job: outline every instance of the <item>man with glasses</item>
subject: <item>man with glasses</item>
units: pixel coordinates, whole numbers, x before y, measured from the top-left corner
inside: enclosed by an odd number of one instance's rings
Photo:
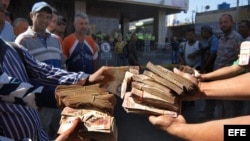
[[[55,29],[58,17],[58,13],[56,9],[52,7],[52,18],[48,26],[47,25],[47,29],[50,33],[54,33],[55,31]]]
[[[65,38],[64,37],[67,21],[66,18],[62,17],[64,16],[59,15],[58,17],[57,24],[56,23],[54,34],[56,34],[59,38],[61,41]]]

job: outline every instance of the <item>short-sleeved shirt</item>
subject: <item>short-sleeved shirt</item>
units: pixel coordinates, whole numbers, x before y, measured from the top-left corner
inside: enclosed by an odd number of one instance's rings
[[[209,46],[210,43],[210,53],[216,53],[218,49],[218,46],[219,42],[218,38],[213,35],[214,36],[211,36],[207,41]]]
[[[189,57],[188,56],[193,53],[199,50],[200,50],[200,46],[199,48],[200,44],[199,41],[196,41],[193,45],[189,45],[187,40],[183,45],[183,46],[179,48],[179,49],[180,54],[183,54],[183,57],[185,61],[186,65],[191,66],[189,67],[193,67],[195,68],[200,66],[201,64],[201,57],[200,55],[196,55],[196,56],[191,58]]]
[[[235,60],[237,60],[239,52],[240,52],[240,45],[243,40],[243,39],[236,31],[232,31],[230,35],[228,37],[222,36],[219,40],[219,44],[218,48],[217,55],[214,66],[214,70],[216,70],[223,67],[232,65]]]
[[[45,38],[43,37],[38,33],[37,33],[30,28],[32,27],[29,27],[28,30],[18,36],[15,41],[17,44],[21,44],[23,46],[37,59],[42,62],[44,62],[48,64],[58,68],[62,68],[63,64],[62,59],[62,55],[61,44],[59,38],[55,35],[48,32],[46,32],[46,36]]]
[[[97,59],[98,55],[98,52],[94,41],[90,36],[86,36],[83,43],[80,43],[78,39],[76,38],[75,34],[70,34],[72,35],[67,36],[63,41],[62,47],[63,53],[67,58],[66,65],[68,70],[74,72],[83,71],[86,73],[90,74],[94,73],[94,66],[93,61]]]

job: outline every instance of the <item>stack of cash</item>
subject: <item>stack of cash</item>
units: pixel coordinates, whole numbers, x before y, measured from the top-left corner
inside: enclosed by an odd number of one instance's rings
[[[118,67],[109,67],[111,68],[108,73],[112,75],[113,77],[114,75],[114,77],[113,81],[109,82],[106,88],[109,92],[116,95],[120,97],[121,91],[121,85],[123,81],[125,74],[127,71],[132,72],[136,74],[140,73],[139,72],[139,67],[137,66],[120,66]]]
[[[56,95],[57,105],[61,107],[66,107],[66,106],[74,108],[85,108],[90,109],[90,108],[94,109],[98,109],[98,110],[107,112],[111,114],[112,114],[114,110],[114,106],[116,102],[116,100],[114,94],[110,94],[106,89],[100,87],[99,84],[95,84],[86,86],[72,85],[58,85],[56,88],[55,93]]]
[[[55,93],[56,93],[57,105],[64,108],[61,115],[60,127],[57,134],[60,134],[67,130],[71,125],[76,117],[80,117],[82,123],[80,128],[75,130],[79,135],[81,137],[85,139],[93,139],[105,141],[117,141],[117,131],[114,117],[113,116],[114,107],[116,102],[115,95],[111,94],[105,89],[101,88],[99,84],[95,84],[86,86],[72,85],[61,85],[57,86]]]
[[[58,131],[59,135],[60,134],[64,132],[71,127],[73,122],[76,117],[79,117],[82,121],[77,132],[78,132],[79,136],[83,137],[83,138],[99,140],[104,141],[116,141],[117,139],[117,131],[114,117],[113,117],[108,114],[98,111],[94,110],[82,109],[77,109],[66,107],[65,107],[61,113],[62,117],[60,123],[60,127]]]
[[[123,97],[123,103],[122,105],[128,113],[152,114],[158,115],[163,114],[167,114],[176,117],[180,110],[180,96],[183,95],[195,93],[198,89],[196,85],[195,85],[190,81],[184,78],[161,66],[157,66],[149,62],[146,66],[148,70],[144,70],[143,74],[138,74],[131,72],[127,71],[124,78],[122,85],[121,94],[122,99]]]
[[[108,82],[101,83],[84,86],[72,85],[61,85],[57,86],[55,93],[58,106],[64,108],[61,115],[60,127],[57,134],[60,134],[67,130],[72,125],[73,121],[76,117],[80,117],[82,121],[82,127],[76,130],[80,137],[102,141],[117,141],[117,130],[115,122],[115,118],[113,116],[114,108],[116,101],[114,94],[120,96],[121,86],[126,71],[134,72],[134,73],[138,72],[139,68],[138,66],[122,66],[120,67],[110,67],[109,71],[105,71],[106,75],[111,76]]]

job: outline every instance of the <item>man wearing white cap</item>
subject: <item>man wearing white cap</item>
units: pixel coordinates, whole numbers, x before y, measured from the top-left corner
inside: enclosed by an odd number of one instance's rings
[[[54,34],[53,34],[46,30],[46,29],[51,22],[52,21],[53,13],[53,9],[50,5],[45,2],[38,2],[34,4],[30,13],[30,17],[32,21],[33,25],[29,27],[26,31],[18,36],[15,41],[18,44],[20,44],[27,48],[30,53],[37,59],[42,62],[44,62],[48,64],[54,66],[52,67],[62,68],[62,57],[61,44],[59,38]],[[55,108],[43,107],[39,107],[39,113],[41,120],[42,125],[45,130],[48,134],[51,139],[54,139],[57,134],[57,131],[59,127],[60,116],[61,110]],[[39,86],[44,84],[39,83],[33,81],[33,85]],[[56,88],[53,86],[49,86],[49,89],[53,90]]]

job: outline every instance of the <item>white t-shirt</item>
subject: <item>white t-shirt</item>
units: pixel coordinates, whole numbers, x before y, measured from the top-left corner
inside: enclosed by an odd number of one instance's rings
[[[184,47],[184,57],[186,64],[187,65],[191,67],[195,68],[201,65],[201,56],[199,55],[194,56],[196,57],[187,57],[191,54],[199,50],[200,50],[199,45],[199,41],[196,41],[193,45],[189,45],[187,41],[185,44]]]

